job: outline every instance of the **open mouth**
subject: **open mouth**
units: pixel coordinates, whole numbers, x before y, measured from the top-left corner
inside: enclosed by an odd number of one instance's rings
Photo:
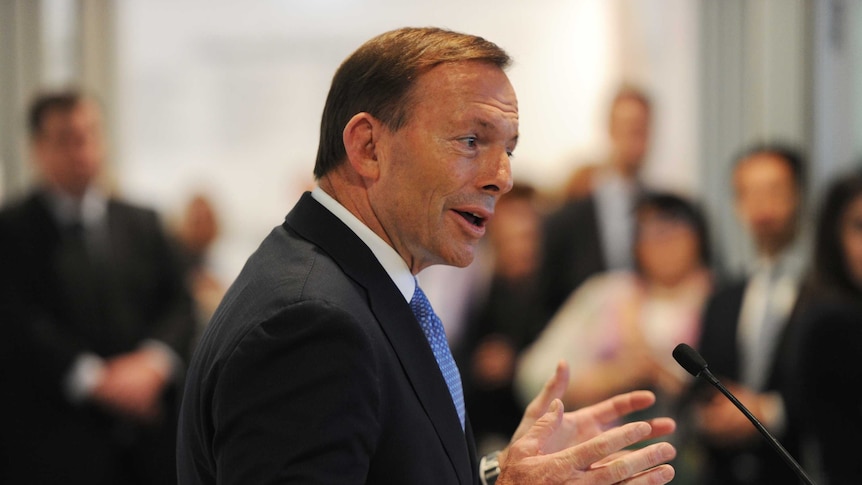
[[[476,227],[480,228],[485,226],[487,219],[476,214],[471,212],[456,211],[457,213],[471,224]]]

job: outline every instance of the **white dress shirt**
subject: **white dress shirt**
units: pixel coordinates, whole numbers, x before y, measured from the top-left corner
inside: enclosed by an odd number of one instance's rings
[[[318,186],[310,193],[314,199],[322,205],[346,225],[366,244],[400,291],[407,302],[411,300],[416,286],[416,282],[405,261],[393,248],[348,210]]]
[[[634,219],[633,209],[638,191],[637,185],[625,179],[618,173],[612,170],[603,170],[597,176],[595,191],[595,196],[599,237],[608,270],[633,269],[632,255]]]

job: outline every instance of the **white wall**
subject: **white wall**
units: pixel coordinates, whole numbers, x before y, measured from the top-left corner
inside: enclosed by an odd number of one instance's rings
[[[442,0],[417,4],[395,0],[255,1],[203,0],[179,2],[168,0],[127,0],[118,4],[118,76],[117,177],[126,196],[158,206],[165,213],[175,212],[191,191],[201,189],[214,193],[226,227],[216,254],[221,273],[230,279],[266,232],[280,221],[301,191],[312,184],[311,172],[317,145],[319,119],[330,78],[342,60],[367,38],[396,27],[434,25],[481,35],[505,48],[516,60],[509,73],[519,97],[522,135],[513,165],[515,178],[554,189],[578,163],[600,159],[605,148],[606,105],[614,89],[623,78],[632,79],[654,93],[659,118],[649,177],[678,190],[692,192],[697,181],[696,94],[696,5],[685,0],[535,0],[529,3],[518,0]]]

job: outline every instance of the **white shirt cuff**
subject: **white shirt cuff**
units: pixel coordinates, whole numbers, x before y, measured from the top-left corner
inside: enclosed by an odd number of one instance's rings
[[[762,406],[765,421],[771,432],[780,436],[785,431],[786,425],[786,415],[784,402],[782,396],[777,392],[769,392],[764,397],[764,402]]]
[[[139,346],[150,351],[150,365],[164,376],[169,379],[176,376],[183,368],[182,360],[179,356],[170,346],[165,343],[155,339],[147,339]]]
[[[72,404],[78,404],[88,398],[104,376],[104,360],[92,353],[85,353],[78,356],[74,362],[64,381],[64,389],[66,396]]]

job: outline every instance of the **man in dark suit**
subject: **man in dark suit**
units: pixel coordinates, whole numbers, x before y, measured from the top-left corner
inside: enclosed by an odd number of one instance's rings
[[[624,395],[578,412],[564,414],[559,398],[568,376],[563,365],[528,411],[512,445],[498,455],[477,459],[469,419],[465,414],[460,379],[440,325],[413,276],[431,264],[468,265],[499,197],[513,186],[509,158],[519,136],[516,96],[503,70],[510,58],[499,47],[478,37],[429,28],[396,30],[371,39],[350,56],[335,73],[324,111],[315,174],[319,186],[304,196],[251,257],[216,312],[192,360],[184,396],[178,443],[179,478],[181,484],[313,483],[496,484],[574,482],[577,478],[611,484],[647,469],[630,483],[665,483],[673,477],[673,468],[661,464],[675,454],[666,442],[612,458],[608,466],[594,466],[597,461],[629,444],[673,430],[672,419],[603,429],[621,415],[654,402],[648,391]]]
[[[719,289],[708,301],[704,315],[700,350],[713,372],[779,439],[792,455],[799,459],[796,428],[786,409],[792,376],[786,375],[788,364],[796,358],[789,354],[788,341],[805,261],[798,232],[804,166],[800,155],[785,147],[762,145],[746,150],[737,160],[733,174],[737,213],[753,240],[757,254],[757,260],[749,275],[741,281],[732,282]],[[792,471],[761,437],[748,420],[723,396],[709,389],[696,409],[698,430],[707,447],[707,460],[704,470],[705,484],[725,484],[797,483]]]
[[[0,483],[130,484],[175,484],[174,456],[164,451],[173,447],[179,396],[177,385],[182,369],[181,354],[187,347],[193,322],[189,296],[183,287],[182,277],[154,212],[123,203],[107,195],[95,184],[103,163],[104,147],[98,108],[94,102],[72,91],[38,97],[30,111],[31,144],[42,182],[34,192],[0,210],[0,315],[4,342],[1,354],[2,424],[0,435]]]
[[[617,93],[611,105],[608,124],[611,152],[605,165],[590,167],[587,195],[580,195],[569,200],[547,218],[544,230],[542,258],[539,276],[544,320],[549,320],[573,291],[592,275],[608,270],[632,268],[633,209],[636,198],[641,191],[639,176],[648,147],[650,128],[651,103],[648,97],[640,91],[625,86]]]

